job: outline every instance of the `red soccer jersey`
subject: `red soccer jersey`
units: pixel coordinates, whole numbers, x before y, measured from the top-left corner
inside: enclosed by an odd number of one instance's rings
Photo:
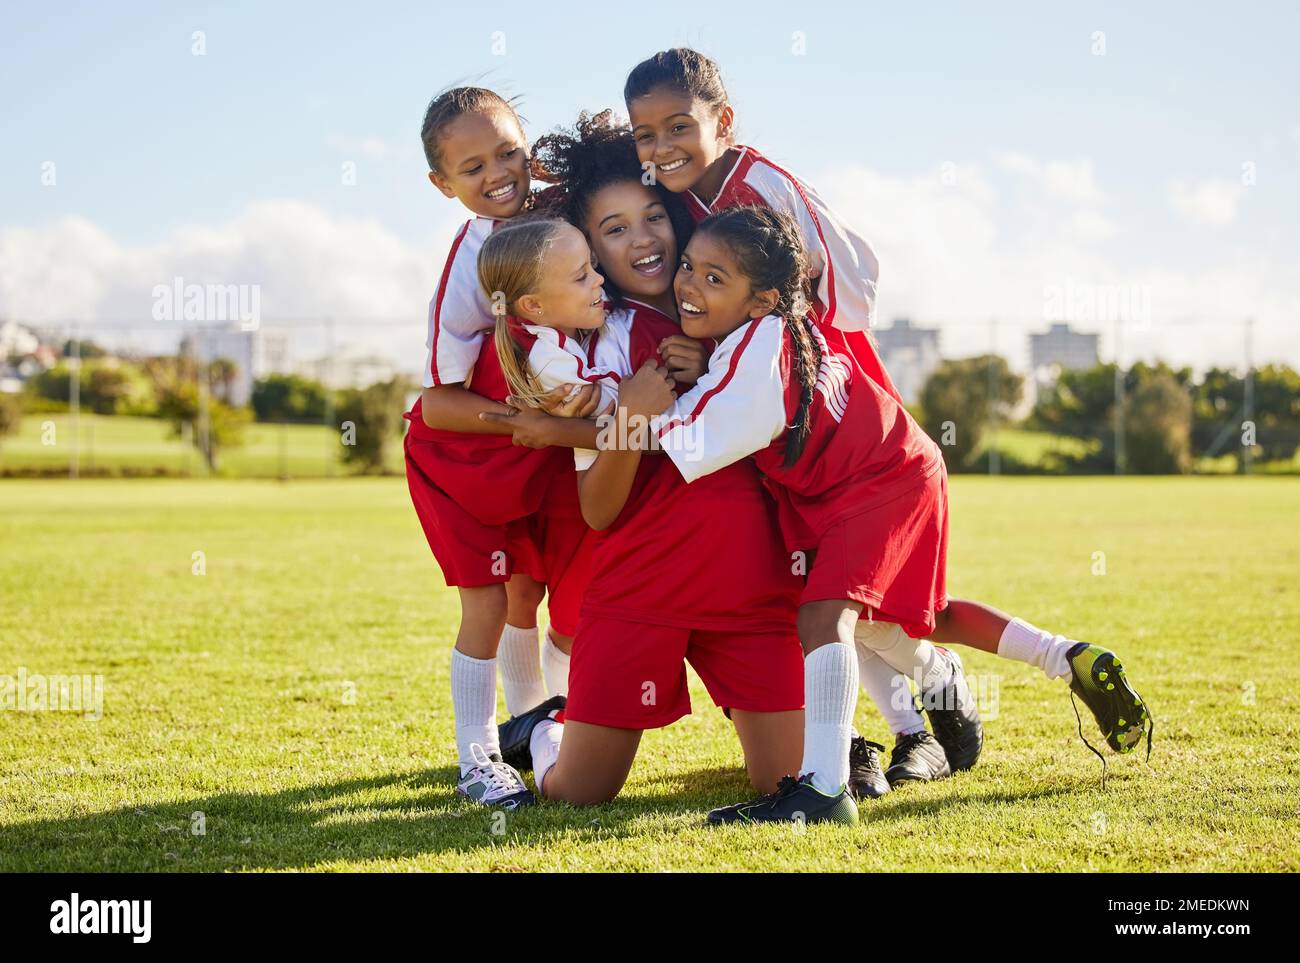
[[[867,374],[901,402],[900,397],[866,332],[873,326],[879,267],[878,260],[869,242],[841,222],[811,187],[749,146],[737,146],[738,155],[713,202],[708,204],[689,190],[683,194],[687,208],[697,223],[713,213],[735,206],[756,205],[783,211],[794,218],[802,234],[811,277],[815,280],[815,312],[830,344],[852,355]]]
[[[415,440],[436,442],[435,455],[427,466],[430,480],[481,522],[488,525],[502,524],[537,512],[548,485],[557,473],[572,473],[572,457],[567,450],[560,448],[532,449],[514,445],[510,435],[464,433],[427,427],[423,421],[421,400],[417,399],[411,410],[405,416],[410,422],[409,430]],[[489,337],[482,341],[467,384],[468,389],[490,400],[503,401],[510,392],[496,352],[494,339]]]
[[[753,463],[744,458],[689,486],[669,459],[653,453],[643,455],[627,504],[611,527],[598,534],[583,612],[594,616],[697,629],[746,630],[789,629],[795,619],[801,586],[788,554],[783,551],[772,505]],[[590,353],[593,364],[625,374],[634,373],[648,358],[663,363],[657,351],[661,339],[681,332],[679,324],[647,305],[629,300],[611,315]]]
[[[783,318],[773,315],[745,324],[728,336],[712,355],[706,376],[655,423],[661,443],[685,479],[692,483],[751,455],[777,500],[782,531],[788,550],[815,549],[822,535],[834,522],[875,508],[915,486],[942,466],[942,453],[890,392],[864,373],[852,355],[832,349],[817,327],[813,327],[823,355],[810,408],[811,429],[800,459],[789,469],[783,465],[788,428],[798,410],[801,387],[793,362],[795,347]]]

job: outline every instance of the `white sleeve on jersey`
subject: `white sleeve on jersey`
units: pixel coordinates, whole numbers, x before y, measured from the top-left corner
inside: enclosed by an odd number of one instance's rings
[[[550,391],[564,385],[580,386],[585,383],[596,383],[601,395],[597,416],[611,413],[617,403],[617,381],[622,371],[614,367],[604,367],[599,360],[599,351],[608,333],[612,333],[608,323],[598,336],[595,363],[588,363],[584,348],[572,339],[563,336],[554,329],[527,324],[524,328],[536,337],[528,356],[529,367],[544,391]],[[574,449],[575,467],[579,470],[586,470],[594,462],[598,452],[592,449]]]
[[[748,323],[727,337],[711,356],[708,370],[691,390],[677,400],[671,409],[654,419],[652,426],[661,446],[688,483],[764,449],[786,430],[785,390],[780,369],[784,321],[771,314],[761,320]]]
[[[602,394],[598,414],[612,411],[616,393],[612,388],[617,376],[611,378],[609,370],[588,364],[583,345],[553,329],[526,324],[525,328],[537,337],[528,354],[529,368],[543,389],[548,392],[565,385],[574,386],[576,390],[586,383],[595,383]]]
[[[428,322],[427,355],[423,381],[425,387],[466,382],[478,358],[485,336],[493,329],[494,321],[490,304],[480,287],[477,272],[477,254],[492,222],[469,221],[457,236],[449,253],[450,265],[444,266],[445,282],[440,276],[439,287],[430,303]]]
[[[867,330],[873,326],[879,264],[871,245],[862,237],[841,223],[832,213],[813,188],[801,182],[797,186],[790,176],[762,162],[753,164],[745,179],[772,207],[787,212],[797,219],[803,235],[811,275],[817,278],[817,297],[827,309],[827,321],[842,330]]]
[[[603,395],[609,398],[615,409],[618,401],[619,379],[632,375],[630,351],[630,329],[634,313],[624,307],[609,313],[606,323],[597,336],[597,341],[592,356],[593,367],[612,374],[618,377],[607,377],[601,381]],[[589,469],[595,462],[598,450],[575,449],[575,469],[580,472]]]

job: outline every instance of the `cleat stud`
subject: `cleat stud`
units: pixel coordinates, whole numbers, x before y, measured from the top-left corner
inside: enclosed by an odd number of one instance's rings
[[[1108,683],[1106,687],[1108,691],[1112,690],[1115,688],[1114,683]]]
[[[1118,720],[1118,724],[1121,728],[1122,727],[1126,726],[1127,724],[1125,720],[1121,718],[1121,719]]]
[[[1100,671],[1098,675],[1099,680],[1104,681],[1108,678],[1108,673],[1105,671]]]

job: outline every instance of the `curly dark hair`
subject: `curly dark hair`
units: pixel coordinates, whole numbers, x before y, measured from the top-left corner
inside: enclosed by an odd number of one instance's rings
[[[583,111],[573,127],[560,128],[537,139],[531,157],[531,175],[538,180],[553,185],[536,194],[538,210],[564,219],[586,233],[591,202],[597,192],[612,184],[633,181],[645,184],[645,170],[638,159],[630,128],[615,117],[610,109],[594,114]],[[665,206],[676,237],[679,251],[684,248],[694,229],[693,221],[678,197],[657,184],[650,185]],[[606,294],[617,304],[622,300],[622,292],[606,277]]]
[[[778,292],[778,302],[774,312],[782,316],[796,348],[796,367],[801,386],[800,404],[786,442],[784,466],[791,467],[802,454],[810,429],[810,406],[822,358],[819,343],[814,336],[806,293],[807,259],[800,229],[793,217],[784,212],[761,206],[736,206],[712,215],[701,222],[697,230],[726,245],[755,292],[774,289]]]

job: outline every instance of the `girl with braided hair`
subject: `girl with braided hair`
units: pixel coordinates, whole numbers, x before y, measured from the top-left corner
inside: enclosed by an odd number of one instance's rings
[[[774,509],[751,460],[738,461],[689,486],[671,460],[643,451],[598,444],[599,426],[586,419],[550,417],[520,405],[515,416],[485,415],[485,420],[515,426],[517,442],[573,447],[583,516],[596,531],[588,583],[573,645],[566,706],[545,703],[502,724],[499,742],[504,760],[523,771],[532,768],[540,795],[577,804],[603,803],[621,791],[645,730],[669,725],[691,711],[685,666],[688,661],[735,726],[753,786],[768,793],[798,764],[802,748],[802,652],[794,629],[800,581],[782,547]],[[591,373],[600,373],[601,390],[618,399],[617,424],[647,423],[673,400],[669,384],[685,391],[706,369],[708,345],[682,334],[671,284],[680,246],[675,224],[690,230],[672,194],[644,183],[629,131],[603,114],[581,117],[577,127],[540,138],[536,144],[534,173],[557,184],[546,196],[548,212],[562,214],[584,233],[599,265],[613,309],[587,342]]]
[[[868,649],[898,671],[917,679],[924,705],[943,704],[978,730],[978,718],[957,657],[927,639],[946,638],[947,477],[942,454],[892,393],[865,373],[854,357],[830,345],[803,297],[805,268],[799,228],[790,215],[765,207],[739,206],[701,221],[684,254],[674,285],[686,334],[722,339],[704,376],[654,423],[653,433],[688,483],[752,456],[776,502],[786,549],[806,551],[811,559],[797,622],[804,649],[806,721],[803,759],[798,776],[783,779],[777,793],[709,813],[711,823],[791,820],[855,822],[858,812],[848,789],[848,748],[857,686],[854,646]],[[1097,677],[1095,647],[1071,642],[1065,659],[1076,692],[1091,685],[1099,701],[1108,700],[1139,727],[1147,714],[1146,707],[1124,679],[1110,652]],[[686,453],[680,439],[688,431],[705,440]]]

